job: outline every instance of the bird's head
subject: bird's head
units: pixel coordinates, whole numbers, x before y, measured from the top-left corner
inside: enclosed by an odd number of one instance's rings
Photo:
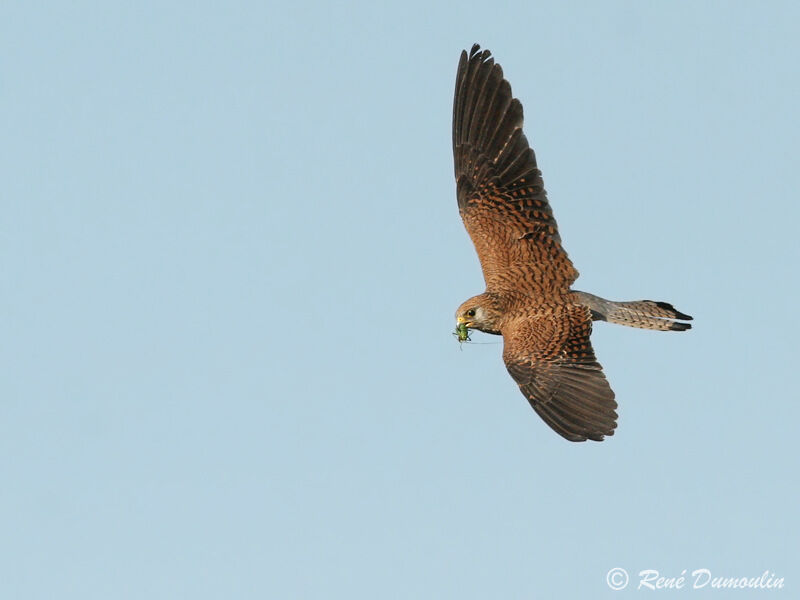
[[[495,304],[495,300],[484,293],[469,299],[463,303],[456,311],[457,331],[465,329],[476,329],[488,333],[499,334],[499,319],[500,315]]]

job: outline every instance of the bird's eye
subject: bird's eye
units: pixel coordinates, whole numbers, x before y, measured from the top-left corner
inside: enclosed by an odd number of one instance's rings
[[[471,318],[475,316],[476,312],[475,309],[471,309],[466,312],[467,316]]]

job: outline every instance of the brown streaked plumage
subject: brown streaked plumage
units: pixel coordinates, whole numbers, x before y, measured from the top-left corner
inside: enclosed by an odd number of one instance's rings
[[[570,441],[601,440],[614,433],[617,418],[615,397],[596,359],[590,341],[593,320],[602,320],[639,328],[679,331],[689,329],[691,317],[676,310],[669,303],[648,301],[614,302],[570,288],[579,275],[563,248],[536,159],[523,132],[523,109],[490,53],[474,44],[469,54],[462,52],[456,79],[453,118],[453,143],[459,212],[478,253],[487,291],[464,302],[456,313],[458,325],[504,336],[503,358],[509,372],[537,413],[555,431]]]

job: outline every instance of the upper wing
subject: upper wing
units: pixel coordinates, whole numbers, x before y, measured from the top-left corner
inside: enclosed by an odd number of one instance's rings
[[[505,289],[511,284],[540,294],[550,290],[567,290],[578,274],[561,245],[556,223],[549,205],[534,153],[522,131],[523,110],[519,101],[512,97],[511,86],[503,77],[502,68],[494,62],[489,51],[480,52],[480,46],[475,44],[469,54],[462,52],[456,79],[453,118],[453,144],[459,211],[479,256],[488,290]]]
[[[533,408],[552,429],[570,441],[603,440],[604,436],[613,435],[617,418],[615,397],[594,354],[589,338],[591,331],[591,312],[584,307],[576,305],[563,305],[551,312],[515,322],[502,331],[504,342],[503,356],[508,370]]]

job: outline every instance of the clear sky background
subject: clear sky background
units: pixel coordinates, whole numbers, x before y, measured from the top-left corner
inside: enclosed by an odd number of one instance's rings
[[[726,576],[759,576],[766,570],[786,579],[783,592],[706,592],[705,597],[797,597],[800,581],[798,327],[798,141],[800,137],[800,5],[792,2],[473,2],[449,3],[4,3],[0,11],[0,253],[2,257],[0,423],[0,598],[636,598],[636,572],[650,568],[672,577],[701,567]],[[453,337],[455,307],[484,288],[477,258],[456,211],[450,137],[452,96],[459,53],[475,41],[492,50],[526,109],[525,132],[535,148],[566,249],[582,274],[577,287],[612,299],[665,299],[696,318],[689,333],[661,333],[597,324],[593,344],[621,405],[618,433],[603,443],[570,444],[553,433],[532,411],[503,366],[499,338],[478,334],[462,349]],[[632,573],[628,590],[611,592],[605,574],[615,566]],[[684,589],[668,597],[704,595]]]

